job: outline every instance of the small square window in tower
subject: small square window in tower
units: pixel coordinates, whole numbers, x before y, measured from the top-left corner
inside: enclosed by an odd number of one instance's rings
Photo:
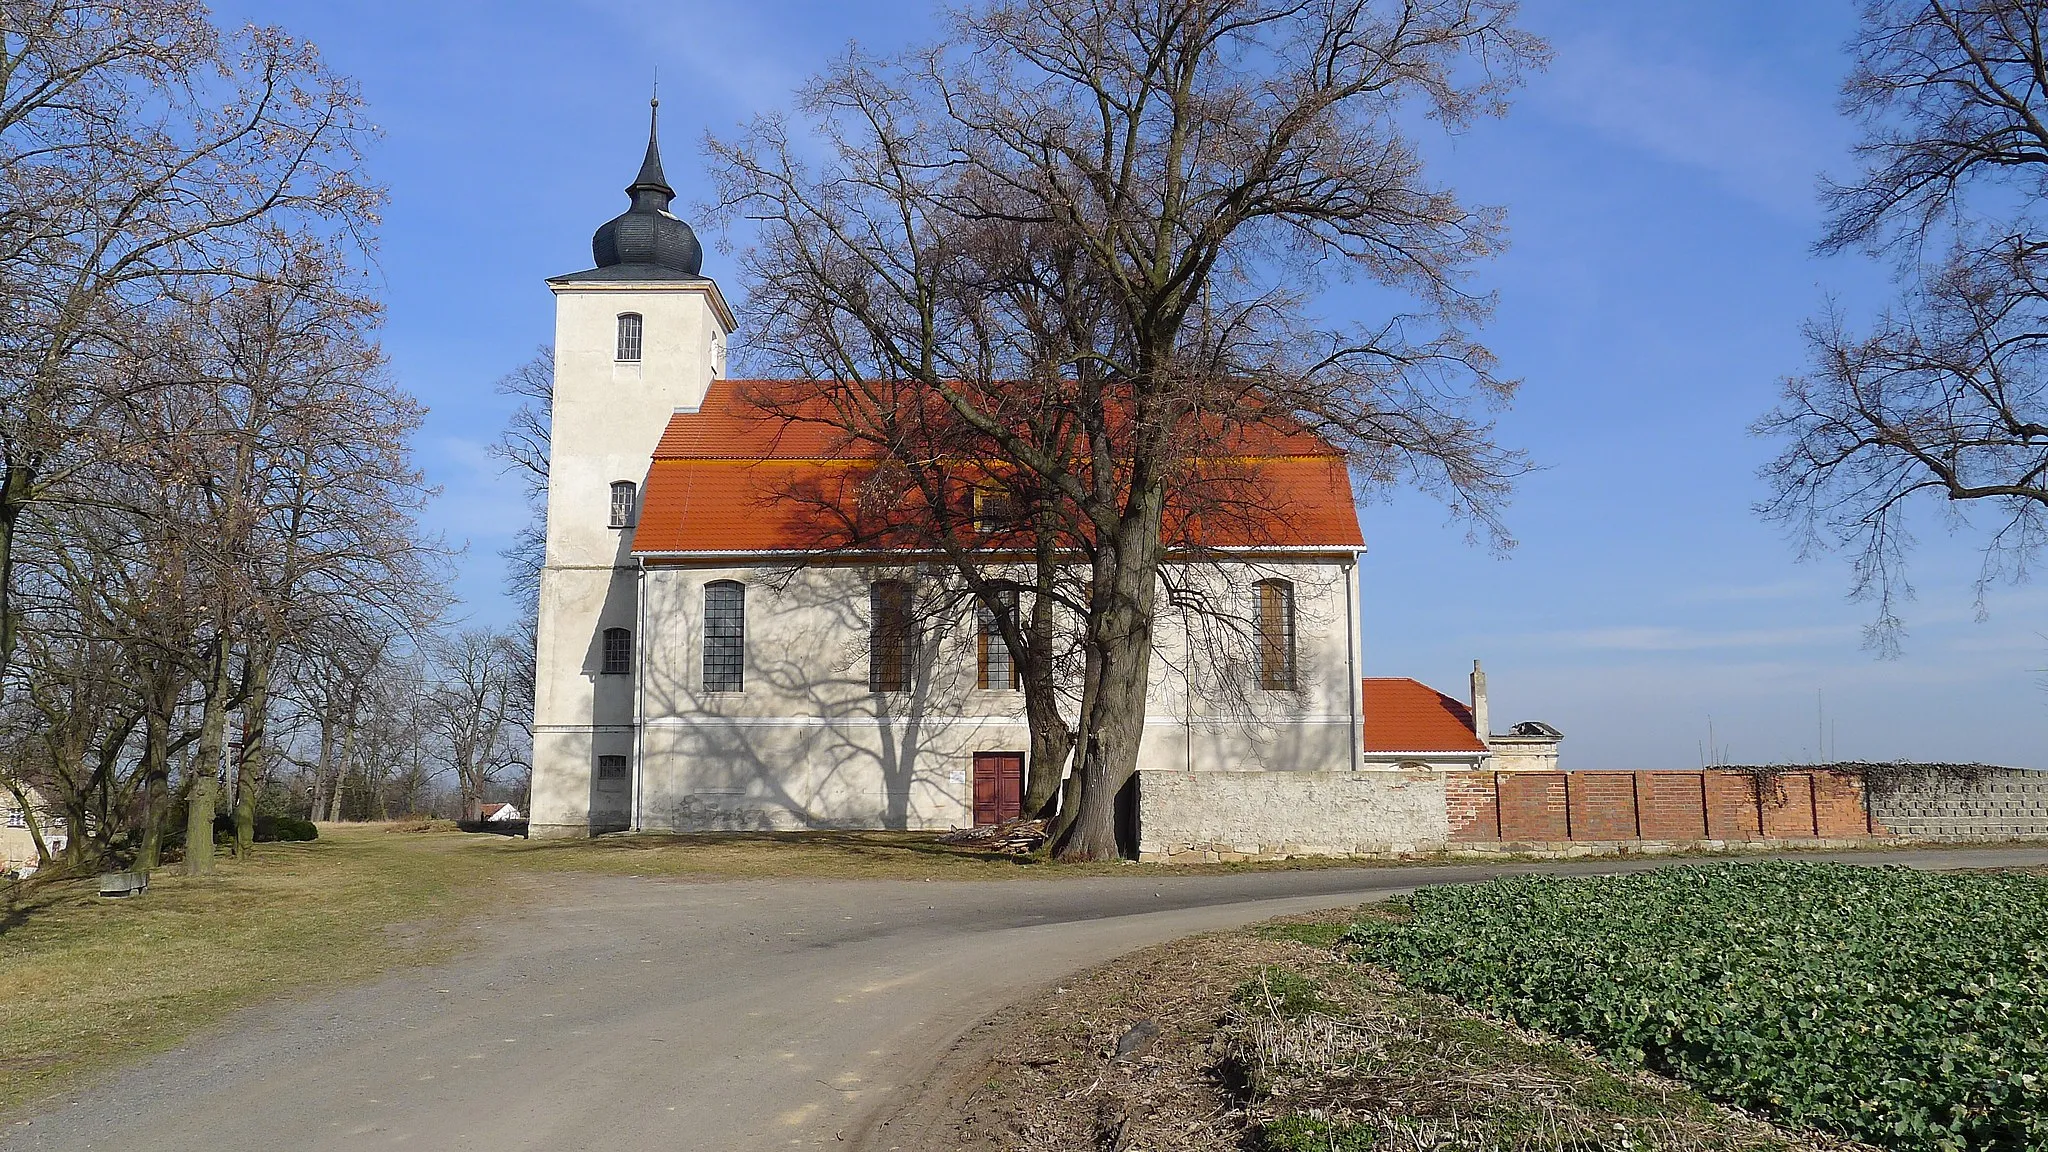
[[[637,497],[637,487],[632,481],[618,481],[611,484],[610,527],[615,528],[628,527],[634,525]]]
[[[642,359],[643,319],[640,314],[627,313],[618,315],[616,359],[623,362],[637,362]]]
[[[622,791],[630,776],[629,758],[623,755],[608,754],[597,756],[597,780],[600,791]]]
[[[608,675],[624,675],[630,672],[632,651],[631,632],[624,628],[608,628],[603,634],[602,673]]]

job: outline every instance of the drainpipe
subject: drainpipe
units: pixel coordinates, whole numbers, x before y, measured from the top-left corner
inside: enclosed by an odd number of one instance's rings
[[[647,566],[645,558],[639,558],[636,570],[636,619],[632,671],[634,678],[633,735],[633,761],[630,830],[637,833],[643,830],[641,818],[643,787],[646,659],[647,646],[646,630],[647,612],[646,606]]]
[[[1362,594],[1358,553],[1353,552],[1345,565],[1347,639],[1349,673],[1347,677],[1348,722],[1351,756],[1351,770],[1362,771],[1362,729],[1363,725],[1361,692],[1362,638],[1360,629],[1358,602]]]

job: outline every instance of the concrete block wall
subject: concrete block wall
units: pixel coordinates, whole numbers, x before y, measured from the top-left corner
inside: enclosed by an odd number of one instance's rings
[[[1972,840],[2013,839],[2048,836],[2048,771],[2021,769],[1989,769],[1974,773],[1903,772],[1898,778],[1872,780],[1870,805],[1872,817],[1888,831],[1901,836],[1933,840]]]

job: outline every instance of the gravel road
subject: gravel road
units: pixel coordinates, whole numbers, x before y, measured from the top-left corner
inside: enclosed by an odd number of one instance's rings
[[[410,970],[309,999],[274,1003],[20,1119],[0,1135],[0,1147],[32,1149],[354,1149],[404,1144],[425,1149],[748,1149],[857,1143],[922,1080],[948,1045],[985,1014],[1066,974],[1154,942],[1318,908],[1353,905],[1420,886],[1522,871],[1611,872],[1655,865],[1582,861],[1540,865],[1362,868],[1189,877],[1143,876],[1008,882],[665,881],[575,876],[557,881],[536,905],[480,926],[477,946],[449,966]],[[1933,867],[2048,865],[2048,848],[1850,854],[1832,858]]]

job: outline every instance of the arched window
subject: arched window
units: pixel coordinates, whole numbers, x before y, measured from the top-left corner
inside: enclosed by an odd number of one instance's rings
[[[739,692],[744,690],[745,628],[745,586],[737,581],[721,580],[705,585],[704,644],[704,689],[709,692]]]
[[[1293,690],[1296,682],[1295,602],[1293,585],[1288,580],[1264,580],[1257,584],[1256,628],[1259,666],[1258,687],[1271,690]]]
[[[904,692],[910,689],[915,646],[912,618],[912,586],[901,580],[885,580],[871,584],[870,653],[869,685],[872,692]]]
[[[628,629],[615,627],[604,630],[601,671],[607,675],[626,675],[631,670],[632,636]]]
[[[610,527],[615,528],[629,527],[635,523],[637,488],[636,483],[629,481],[618,481],[611,484]]]
[[[1020,687],[1019,673],[997,617],[984,602],[977,600],[977,687],[982,689],[1013,690]],[[1014,592],[999,595],[1005,616],[1013,621],[1017,618],[1017,605]]]
[[[643,332],[643,320],[641,315],[636,313],[624,313],[617,317],[617,343],[616,360],[637,362],[642,359]]]

